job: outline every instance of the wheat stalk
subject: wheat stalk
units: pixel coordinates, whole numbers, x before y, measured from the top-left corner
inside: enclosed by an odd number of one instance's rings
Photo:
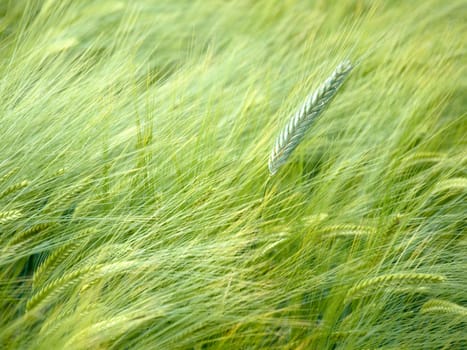
[[[329,104],[353,67],[349,61],[345,60],[337,66],[332,74],[314,93],[309,96],[301,107],[292,117],[277,138],[269,158],[268,166],[271,175],[274,175],[278,170],[287,160],[291,154],[300,143],[304,137],[307,131],[316,118],[322,113]]]

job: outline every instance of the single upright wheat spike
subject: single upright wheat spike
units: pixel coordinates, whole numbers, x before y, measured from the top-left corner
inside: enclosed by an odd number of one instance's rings
[[[287,160],[291,154],[300,143],[305,136],[306,132],[314,121],[325,109],[329,104],[342,84],[347,76],[353,68],[349,60],[345,60],[337,66],[332,74],[314,93],[309,96],[301,107],[293,116],[277,138],[272,151],[270,155],[268,164],[270,173],[273,176],[278,170]]]

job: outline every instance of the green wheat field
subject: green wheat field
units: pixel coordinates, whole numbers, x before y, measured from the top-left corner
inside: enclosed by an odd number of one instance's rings
[[[467,349],[467,38],[467,3],[463,0],[120,0],[0,0],[0,349],[197,349],[384,349]]]

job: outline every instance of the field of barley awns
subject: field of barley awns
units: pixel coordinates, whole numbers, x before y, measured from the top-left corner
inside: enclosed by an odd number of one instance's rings
[[[334,349],[432,349],[461,350],[467,347],[467,102],[466,63],[467,3],[462,0],[338,0],[0,0],[0,348],[5,350],[102,349]]]

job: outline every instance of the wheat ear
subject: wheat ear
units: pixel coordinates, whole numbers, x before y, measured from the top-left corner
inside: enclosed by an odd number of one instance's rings
[[[38,308],[52,300],[68,288],[75,286],[79,283],[86,279],[87,283],[91,283],[95,280],[107,275],[114,276],[117,274],[129,271],[135,271],[135,266],[142,266],[142,264],[135,261],[124,261],[116,263],[104,265],[105,264],[95,264],[90,266],[84,267],[66,274],[61,277],[51,281],[35,293],[28,301],[26,305],[26,311],[30,311],[34,308]]]
[[[47,278],[47,272],[52,272],[58,266],[68,257],[74,252],[76,248],[82,244],[81,238],[89,234],[97,232],[96,228],[87,228],[79,231],[74,241],[66,244],[57,249],[46,258],[42,264],[38,266],[34,273],[33,277],[32,282],[33,289],[36,289],[38,285],[42,284]]]
[[[54,222],[51,222],[47,223],[43,223],[37,224],[24,231],[21,232],[12,237],[10,241],[6,245],[9,246],[17,244],[22,241],[26,240],[32,237],[36,234],[47,229],[57,224]]]
[[[2,176],[0,178],[0,184],[7,181],[9,178],[17,172],[19,171],[19,168],[17,167],[15,168],[14,168]]]
[[[346,60],[337,66],[332,74],[314,93],[309,96],[301,107],[291,118],[288,123],[277,138],[269,158],[268,166],[271,175],[274,175],[278,170],[287,160],[291,154],[300,143],[305,136],[306,132],[314,121],[325,109],[329,104],[344,81],[346,77],[350,72],[352,68],[350,61]]]
[[[103,267],[100,265],[95,265],[93,266],[85,267],[71,272],[51,282],[45,286],[41,289],[29,299],[26,305],[26,312],[45,303],[52,299],[58,295],[66,289],[80,282],[85,278],[95,278],[96,271],[97,271]]]
[[[392,274],[387,274],[364,280],[358,283],[348,290],[346,299],[350,300],[361,295],[365,290],[369,290],[394,283],[399,283],[403,282],[408,283],[439,283],[445,281],[445,277],[441,275],[434,274],[418,273],[396,273]]]
[[[72,254],[74,250],[79,246],[78,242],[72,242],[61,247],[54,252],[50,255],[48,257],[37,269],[34,273],[32,285],[34,290],[38,288],[37,287],[43,280],[47,278],[45,275],[44,277],[45,271],[51,271],[59,265],[61,261],[65,260],[68,256]]]
[[[327,226],[320,230],[321,234],[322,232],[326,238],[352,237],[358,237],[367,236],[376,233],[376,229],[372,227],[368,226],[364,226],[349,224],[343,224],[337,225]]]
[[[443,181],[438,184],[434,191],[435,193],[446,192],[454,193],[461,192],[465,191],[467,188],[467,179],[462,177],[458,177],[460,178],[454,178],[446,180]]]
[[[1,199],[7,196],[12,193],[16,192],[28,186],[29,185],[29,181],[25,180],[11,186],[6,189],[1,193],[0,194],[0,199]]]
[[[431,299],[425,303],[422,307],[420,311],[423,313],[445,313],[464,316],[467,317],[467,308],[461,305],[451,302],[443,300],[437,299]]]
[[[5,224],[11,221],[21,217],[22,215],[21,211],[17,210],[10,210],[12,211],[8,211],[0,212],[0,224]]]

